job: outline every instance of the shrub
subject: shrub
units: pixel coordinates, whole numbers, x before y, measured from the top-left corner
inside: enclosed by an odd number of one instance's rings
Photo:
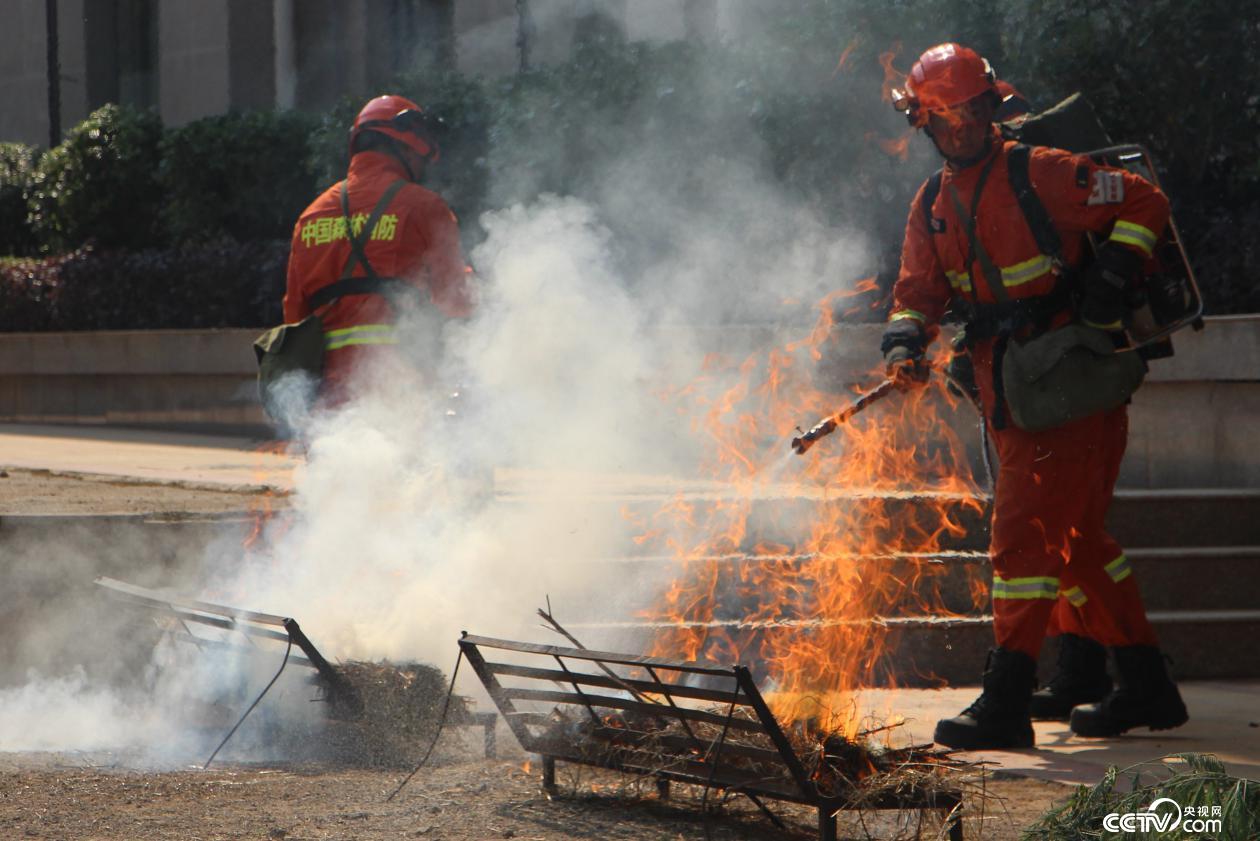
[[[240,241],[288,238],[302,209],[313,199],[317,181],[311,167],[308,139],[317,122],[315,118],[296,112],[250,112],[208,117],[167,132],[161,142],[160,182],[165,196],[162,215],[163,228],[172,243],[204,242],[228,235]]]
[[[287,241],[259,241],[241,244],[223,237],[214,241],[172,248],[153,248],[132,252],[83,249],[58,257],[12,261],[0,266],[0,331],[204,328],[269,325],[280,322],[288,247]]]
[[[27,218],[27,194],[30,188],[38,152],[32,147],[16,143],[0,143],[0,255],[29,255],[35,252],[35,243]]]
[[[162,126],[155,113],[111,104],[100,108],[72,130],[60,145],[46,152],[37,165],[30,192],[30,224],[43,252],[66,251],[91,241],[103,248],[140,248],[157,243],[161,195],[156,175]]]
[[[73,252],[67,255],[45,258],[13,259],[0,262],[0,332],[39,332],[59,329],[55,312],[61,269],[65,263],[81,258],[82,252]]]
[[[56,309],[57,329],[70,330],[188,328],[251,326],[280,322],[288,246],[286,241],[238,243],[225,238],[211,242],[133,252],[100,252],[62,264]]]

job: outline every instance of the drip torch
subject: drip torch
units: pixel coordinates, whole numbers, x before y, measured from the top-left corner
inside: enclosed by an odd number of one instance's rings
[[[839,424],[844,423],[871,404],[893,392],[897,387],[895,381],[889,378],[870,390],[858,396],[853,403],[821,421],[809,430],[791,440],[791,448],[798,454],[803,454],[819,440],[835,431]]]

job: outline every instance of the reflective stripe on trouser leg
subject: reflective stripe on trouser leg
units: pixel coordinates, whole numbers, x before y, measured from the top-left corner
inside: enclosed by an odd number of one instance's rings
[[[1100,545],[1079,547],[1062,575],[1066,586],[1079,588],[1086,600],[1074,610],[1083,630],[1077,632],[1110,646],[1158,645],[1157,636],[1147,616],[1132,568],[1124,557],[1115,555],[1117,547],[1108,538]],[[1113,558],[1108,562],[1099,562],[1105,558]]]
[[[1052,576],[1030,576],[1005,578],[995,573],[993,581],[993,605],[995,640],[998,645],[1006,649],[1020,651],[1034,657],[1038,655],[1048,622],[1058,600],[1059,578]]]
[[[1126,556],[1123,553],[1105,566],[1104,570],[1114,583],[1119,583],[1130,576],[1132,573],[1132,569]]]

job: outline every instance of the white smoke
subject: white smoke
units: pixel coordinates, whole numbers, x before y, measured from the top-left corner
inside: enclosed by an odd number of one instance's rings
[[[716,153],[679,179],[667,128],[632,138],[613,152],[580,197],[549,196],[489,213],[481,222],[487,237],[472,255],[483,297],[471,320],[443,324],[416,316],[404,355],[418,362],[419,373],[396,365],[363,372],[353,401],[301,423],[308,459],[296,475],[291,504],[243,561],[219,545],[201,564],[208,600],[296,618],[329,660],[420,660],[449,669],[460,630],[509,638],[560,642],[539,627],[533,611],[550,597],[558,617],[621,618],[660,582],[637,566],[600,563],[630,553],[636,527],[622,515],[617,489],[671,489],[678,479],[694,479],[704,440],[661,396],[696,379],[705,353],[717,345],[750,353],[758,348],[727,340],[750,321],[799,336],[809,328],[808,304],[870,272],[868,245],[853,231],[837,229],[787,194],[766,171],[763,152],[746,136],[737,141],[745,151],[736,159]],[[82,748],[153,740],[182,700],[153,687],[154,706],[141,710],[78,674],[0,692],[0,749]],[[231,709],[242,710],[267,675],[201,667],[194,682],[168,662],[166,680],[233,698]],[[309,710],[313,694],[289,690]]]

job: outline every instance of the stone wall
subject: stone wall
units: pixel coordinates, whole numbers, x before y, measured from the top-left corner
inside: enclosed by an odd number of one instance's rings
[[[226,330],[0,334],[0,422],[187,425],[203,427],[263,429],[266,422],[257,401],[251,343],[259,329]],[[1153,363],[1148,380],[1132,401],[1129,451],[1122,470],[1121,485],[1136,488],[1220,487],[1260,487],[1260,316],[1210,317],[1203,333],[1184,331],[1176,336],[1177,356]],[[880,324],[843,327],[835,352],[826,361],[842,382],[862,382],[877,367]],[[689,347],[698,335],[701,350],[743,355],[796,338],[762,326],[677,330],[662,328],[661,340],[684,333]],[[977,438],[974,412],[958,413],[958,431],[966,437]]]

